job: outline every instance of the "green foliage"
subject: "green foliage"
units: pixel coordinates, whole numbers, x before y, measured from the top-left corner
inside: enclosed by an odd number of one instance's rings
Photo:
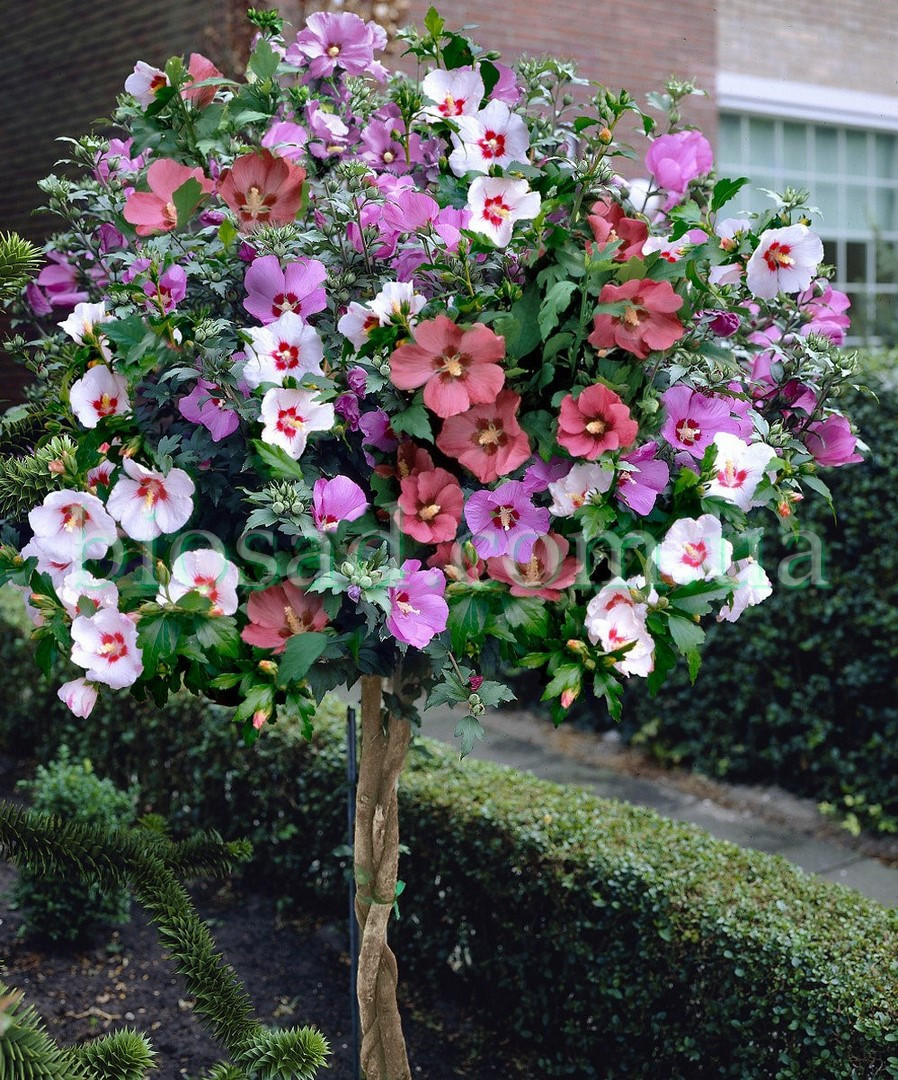
[[[470,760],[459,764],[456,752],[421,739],[399,786],[404,840],[410,851],[401,868],[408,900],[395,934],[402,967],[438,984],[450,979],[493,1022],[542,1052],[541,1077],[598,1080],[609,1075],[684,1080],[703,1075],[745,1080],[897,1076],[891,1045],[898,1035],[895,916],[872,902],[800,872],[783,860],[743,850],[639,808],[623,806]],[[230,837],[250,827],[254,848],[252,874],[297,899],[343,901],[346,868],[336,851],[345,843],[345,751],[343,710],[326,701],[308,743],[298,723],[274,723],[249,753],[238,748],[227,710],[179,697],[163,710],[130,711],[114,700],[99,703],[89,720],[74,722],[54,700],[51,686],[33,680],[24,716],[13,703],[0,734],[7,747],[45,741],[54,727],[125,781],[141,766],[142,797],[184,828],[201,819]],[[0,633],[0,657],[11,679],[30,669],[29,647],[14,633]],[[237,1080],[236,1072],[219,1069],[215,1080]]]
[[[238,977],[217,952],[208,927],[198,916],[174,869],[183,869],[189,855],[196,854],[200,865],[189,870],[231,872],[235,858],[247,853],[244,844],[225,843],[212,832],[193,840],[190,845],[172,843],[158,827],[158,818],[135,830],[62,819],[0,802],[0,855],[38,875],[80,877],[108,890],[130,884],[136,897],[151,914],[163,944],[196,1003],[197,1016],[242,1068],[247,1080],[268,1080],[295,1075],[300,1080],[310,1080],[325,1063],[330,1049],[325,1039],[313,1028],[273,1031],[258,1024]],[[67,1080],[141,1080],[154,1052],[144,1038],[131,1031],[120,1032],[84,1051],[62,1052],[46,1039],[32,1014],[22,1027],[26,1050],[53,1068],[58,1062],[73,1067],[71,1072],[34,1072],[35,1077],[52,1076]],[[1,1054],[15,1025],[14,1006],[7,1001],[4,1038],[0,1040]],[[27,1080],[33,1073],[19,1069],[10,1073],[14,1080]],[[0,1078],[10,1075],[0,1068]]]
[[[847,825],[891,833],[898,830],[898,647],[898,557],[893,530],[898,510],[898,396],[885,375],[873,383],[879,399],[857,397],[845,403],[866,442],[876,449],[863,464],[842,467],[827,474],[839,518],[820,502],[801,504],[796,511],[807,539],[785,544],[765,539],[760,556],[774,585],[774,595],[759,607],[746,611],[735,625],[709,625],[701,675],[693,687],[679,668],[653,700],[633,679],[623,711],[624,734],[648,746],[663,760],[696,765],[707,774],[750,782],[776,782],[801,795],[814,798],[845,817]],[[825,584],[808,583],[790,587],[784,576],[801,579],[809,573],[818,539]]]
[[[89,1080],[84,1072],[73,1063],[65,1051],[56,1046],[48,1036],[42,1022],[33,1008],[22,1003],[21,996],[9,993],[8,987],[0,982],[0,994],[4,1002],[3,1028],[0,1034],[0,1076],[5,1080]]]
[[[8,232],[0,235],[0,301],[7,302],[16,297],[34,275],[43,260],[43,256],[39,249],[15,233]]]
[[[37,867],[23,867],[13,893],[14,899],[24,918],[23,928],[28,933],[43,936],[52,941],[77,941],[89,929],[98,924],[126,922],[129,916],[130,903],[127,891],[119,886],[106,890],[63,869],[56,875],[46,875]],[[73,760],[67,747],[62,746],[57,759],[46,766],[38,766],[34,780],[19,784],[30,795],[34,809],[68,822],[93,823],[101,827],[126,826],[134,820],[135,791],[119,791],[111,781],[97,777],[89,760]]]
[[[33,507],[40,504],[46,495],[62,486],[60,472],[51,471],[51,463],[61,463],[63,468],[73,464],[76,445],[68,436],[55,436],[27,457],[0,457],[0,517],[12,520],[22,520]]]

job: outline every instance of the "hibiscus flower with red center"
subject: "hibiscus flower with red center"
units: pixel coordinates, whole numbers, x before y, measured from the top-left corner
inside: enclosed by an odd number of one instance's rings
[[[568,540],[559,534],[551,532],[535,541],[529,559],[519,563],[509,556],[487,559],[487,573],[491,579],[510,585],[511,596],[522,597],[530,596],[556,602],[563,592],[573,584],[579,573],[581,566],[576,557],[568,555],[570,547]]]
[[[621,315],[599,313],[594,318],[594,330],[587,340],[598,349],[605,350],[618,347],[631,353],[641,360],[646,359],[651,351],[668,349],[684,335],[684,327],[675,314],[682,306],[683,300],[673,289],[669,282],[633,279],[620,285],[605,284],[599,298],[600,304],[626,302],[627,306]]]
[[[237,158],[221,180],[218,193],[222,199],[235,214],[244,229],[254,229],[264,225],[284,226],[293,223],[301,203],[303,183],[306,177],[306,171],[283,158],[274,155],[266,148]]]
[[[285,582],[251,594],[247,603],[249,622],[242,630],[241,637],[248,644],[258,647],[270,649],[277,655],[283,652],[289,639],[296,634],[306,632],[321,632],[329,623],[322,597],[305,593],[291,582]]]
[[[587,219],[597,243],[602,247],[619,241],[622,245],[613,256],[614,261],[621,262],[641,255],[643,246],[648,238],[648,228],[645,222],[627,216],[620,205],[608,199],[602,199],[593,204]]]
[[[594,460],[606,451],[624,448],[633,444],[639,425],[631,419],[629,409],[617,394],[601,384],[595,384],[582,392],[577,399],[569,394],[562,402],[558,425],[559,429],[558,442],[574,456]]]
[[[518,423],[517,416],[521,401],[519,395],[509,390],[502,390],[492,403],[472,406],[467,412],[447,418],[436,441],[438,448],[448,457],[458,461],[484,483],[490,483],[502,476],[507,475],[529,460],[531,453],[529,439]]]
[[[402,345],[393,352],[391,359],[391,382],[400,389],[409,390],[424,386],[424,403],[437,415],[445,419],[463,413],[475,404],[483,404],[494,401],[504,385],[505,375],[499,364],[505,353],[504,339],[480,323],[465,331],[445,315],[439,315],[435,319],[422,322],[416,327],[414,343]]]
[[[202,169],[190,167],[169,159],[159,158],[151,164],[147,172],[148,192],[133,192],[127,197],[123,212],[124,219],[135,226],[139,236],[149,236],[174,230],[178,223],[178,212],[174,202],[174,193],[190,180],[195,180],[201,187],[201,196],[211,193],[214,186],[213,181],[204,176]]]
[[[437,544],[453,540],[457,533],[463,510],[464,499],[461,487],[456,478],[445,469],[438,468],[414,473],[402,479],[396,519],[403,532],[422,543]]]

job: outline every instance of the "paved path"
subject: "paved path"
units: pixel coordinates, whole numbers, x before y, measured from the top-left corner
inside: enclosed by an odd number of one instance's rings
[[[781,791],[719,784],[683,771],[661,770],[610,738],[561,728],[554,732],[546,720],[526,713],[499,712],[484,716],[485,739],[476,744],[472,756],[530,772],[542,779],[583,787],[596,795],[646,806],[669,818],[692,822],[718,837],[743,846],[783,856],[805,870],[854,889],[889,906],[898,906],[898,870],[865,853],[863,843],[842,839],[832,825],[820,818],[810,800],[799,800]],[[422,733],[451,744],[457,717],[447,707],[424,714]]]

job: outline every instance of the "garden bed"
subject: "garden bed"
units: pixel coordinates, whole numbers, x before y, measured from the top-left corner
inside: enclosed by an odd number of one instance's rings
[[[135,905],[130,924],[95,935],[80,948],[60,949],[16,937],[22,918],[9,906],[8,895],[16,871],[0,863],[0,952],[4,960],[3,978],[23,993],[44,1019],[53,1038],[72,1045],[130,1025],[146,1033],[159,1053],[157,1080],[176,1080],[205,1074],[223,1054],[199,1024],[181,978],[174,973],[144,912]],[[312,1023],[328,1037],[333,1052],[326,1080],[352,1080],[347,927],[336,914],[280,918],[273,898],[211,881],[191,890],[199,911],[211,925],[217,944],[242,977],[263,1023],[282,1026]],[[481,1031],[468,1010],[452,999],[433,1000],[405,981],[400,987],[405,1029],[414,1076],[435,1080],[495,1078],[522,1080],[535,1075],[532,1067],[494,1035]]]

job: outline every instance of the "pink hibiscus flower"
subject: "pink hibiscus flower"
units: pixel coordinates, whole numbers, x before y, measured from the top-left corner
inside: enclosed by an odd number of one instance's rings
[[[596,384],[584,390],[576,399],[570,394],[563,399],[558,424],[559,429],[558,442],[574,456],[594,460],[604,452],[627,447],[634,441],[639,425],[631,419],[629,409],[617,394],[601,384]]]
[[[669,480],[670,472],[668,465],[655,457],[658,448],[656,442],[650,442],[621,458],[621,465],[629,466],[618,474],[617,481],[616,498],[636,513],[644,516],[651,513],[658,496],[663,492]]]
[[[142,654],[137,642],[137,628],[129,617],[112,608],[104,608],[91,617],[79,616],[74,619],[71,629],[72,643],[71,659],[73,663],[86,669],[86,680],[101,683],[119,689],[132,685],[143,672]]]
[[[213,442],[219,442],[232,434],[238,429],[240,421],[237,412],[227,406],[226,399],[215,394],[219,388],[213,383],[200,379],[191,393],[179,400],[178,405],[179,412],[190,422],[204,426],[209,431]]]
[[[230,169],[224,173],[219,185],[218,194],[233,212],[244,229],[253,229],[263,225],[283,226],[293,222],[301,204],[303,184],[307,174],[303,168],[273,154],[266,148],[237,158]]]
[[[420,560],[406,560],[401,568],[405,576],[400,584],[388,590],[392,610],[387,620],[387,628],[396,639],[416,648],[423,648],[438,634],[445,630],[448,622],[448,605],[444,597],[446,582],[444,574],[438,569],[422,570]]]
[[[403,532],[422,543],[437,544],[455,539],[462,514],[464,499],[461,487],[456,478],[446,470],[438,468],[413,473],[403,478],[400,483],[401,493],[398,501],[399,511],[396,515],[396,520]]]
[[[324,309],[327,303],[325,290],[320,287],[326,278],[327,272],[323,264],[317,260],[304,258],[289,262],[283,269],[276,255],[269,255],[254,260],[246,272],[244,283],[248,295],[243,302],[244,308],[266,325],[278,319],[288,311],[305,318]]]
[[[438,448],[448,457],[458,461],[470,471],[483,483],[489,483],[512,472],[527,461],[531,455],[529,439],[518,423],[517,416],[521,401],[519,395],[509,390],[502,390],[493,403],[476,405],[464,413],[446,419],[437,441]]]
[[[509,584],[511,596],[524,597],[529,596],[555,601],[574,583],[580,571],[581,565],[575,557],[568,554],[570,547],[568,540],[557,533],[551,532],[535,541],[529,559],[525,561],[516,561],[509,556],[487,559],[487,574],[494,580]]]
[[[313,515],[316,527],[323,532],[331,532],[336,530],[342,521],[351,522],[362,516],[368,508],[368,501],[361,487],[347,477],[341,475],[329,480],[322,477],[317,480],[313,489]]]
[[[611,243],[620,242],[621,246],[614,256],[614,261],[624,261],[641,255],[643,246],[648,238],[648,227],[646,223],[637,219],[627,217],[622,207],[608,198],[595,201],[587,218],[597,243],[603,247]]]
[[[305,28],[298,34],[295,42],[288,50],[286,57],[289,63],[298,64],[308,63],[308,76],[316,79],[332,75],[339,67],[352,75],[367,74],[373,63],[375,50],[385,48],[387,35],[378,24],[364,22],[358,15],[348,12],[316,12],[308,16]]]
[[[600,303],[630,302],[622,315],[598,314],[594,317],[594,330],[587,340],[598,349],[605,350],[618,347],[630,352],[639,359],[646,359],[651,351],[668,349],[684,335],[684,327],[675,314],[683,304],[682,299],[667,281],[656,282],[649,279],[633,279],[618,286],[606,283],[599,296]]]
[[[201,168],[192,168],[169,159],[160,158],[152,162],[147,172],[147,180],[150,192],[133,192],[127,197],[123,212],[124,219],[134,225],[139,236],[147,236],[171,231],[176,228],[178,216],[173,199],[174,193],[192,178],[200,184],[203,195],[211,193],[214,186],[213,181],[207,178]]]
[[[248,644],[272,650],[275,655],[283,652],[289,639],[296,634],[306,632],[321,632],[328,624],[329,620],[324,609],[322,597],[306,593],[287,580],[283,583],[250,594],[247,604],[247,613],[250,621],[242,630],[241,637]]]
[[[691,181],[710,172],[713,165],[713,153],[710,142],[696,129],[658,136],[654,139],[645,157],[646,167],[658,186],[669,193],[663,207],[665,211],[681,202]]]
[[[849,421],[842,415],[833,413],[824,420],[811,424],[804,435],[804,441],[808,451],[820,465],[831,467],[860,462],[864,459],[856,450],[857,439],[851,432]]]
[[[414,343],[402,345],[393,352],[391,359],[391,382],[400,389],[409,390],[424,386],[424,402],[438,417],[447,418],[465,412],[471,405],[493,402],[504,385],[505,375],[499,364],[505,353],[505,340],[480,323],[464,331],[443,314],[434,319],[422,322],[415,328]]]
[[[549,510],[535,506],[524,484],[519,481],[508,481],[492,491],[477,491],[470,497],[465,508],[465,519],[473,535],[473,546],[481,557],[511,555],[517,562],[530,560],[535,540],[549,532]]]
[[[742,436],[744,424],[732,414],[733,399],[698,392],[685,385],[677,385],[667,390],[662,396],[666,418],[661,430],[662,437],[672,446],[688,453],[699,461],[719,431]]]
[[[224,75],[207,57],[198,53],[191,53],[188,64],[189,83],[181,92],[181,96],[186,100],[192,102],[195,109],[202,109],[211,104],[214,99],[217,87],[213,85],[196,87],[191,85],[213,79],[223,79]]]

